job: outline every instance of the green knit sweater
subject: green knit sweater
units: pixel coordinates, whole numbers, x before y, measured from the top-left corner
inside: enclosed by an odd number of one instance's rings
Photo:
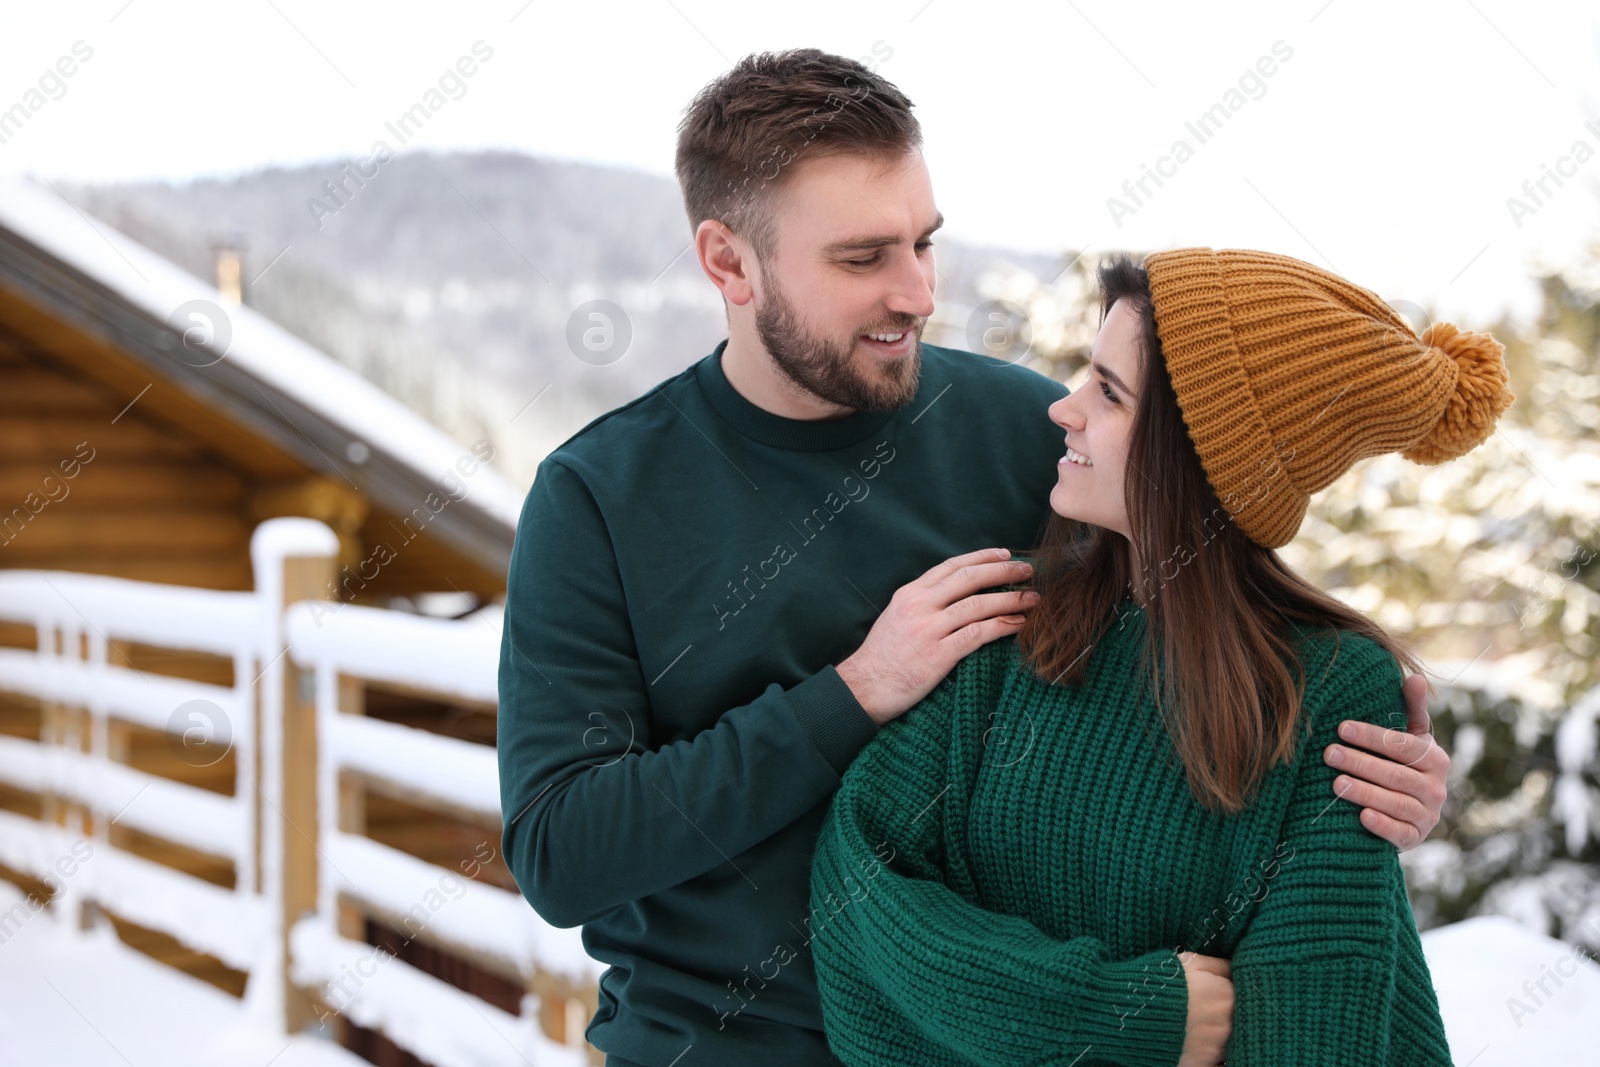
[[[1289,763],[1275,766],[1246,810],[1231,817],[1197,803],[1143,683],[1144,615],[1129,601],[1091,655],[1086,679],[1072,686],[1043,683],[1022,661],[1014,639],[998,640],[964,660],[929,697],[883,728],[846,772],[819,837],[813,868],[811,934],[827,1039],[846,1064],[1175,1064],[1186,1036],[1187,988],[1177,950],[1231,959],[1236,998],[1230,1066],[1449,1064],[1449,1049],[1394,848],[1361,827],[1357,806],[1336,801],[1322,753],[1344,717],[1392,726],[1405,722],[1398,666],[1378,645],[1353,633],[1305,635],[1300,645],[1310,735]]]

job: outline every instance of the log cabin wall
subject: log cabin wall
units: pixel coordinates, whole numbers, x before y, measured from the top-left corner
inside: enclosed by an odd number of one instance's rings
[[[250,589],[248,498],[254,481],[183,428],[155,423],[147,412],[96,380],[87,380],[0,326],[0,488],[0,567],[90,572],[150,581],[231,590]]]
[[[250,588],[249,533],[264,519],[297,514],[327,522],[341,537],[338,600],[372,603],[423,592],[460,591],[487,599],[504,594],[504,574],[442,543],[412,515],[427,521],[429,488],[418,486],[413,499],[378,506],[348,479],[312,468],[225,414],[207,407],[112,346],[49,317],[0,288],[0,567],[67,570],[218,589]]]

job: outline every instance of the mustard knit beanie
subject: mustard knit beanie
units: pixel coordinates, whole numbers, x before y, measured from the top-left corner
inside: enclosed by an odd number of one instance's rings
[[[1257,250],[1188,248],[1150,254],[1145,261],[1161,348],[1183,418],[1213,490],[1244,534],[1267,548],[1280,547],[1296,536],[1312,494],[1325,487],[1360,459],[1395,451],[1416,462],[1434,464],[1462,455],[1484,441],[1511,402],[1501,344],[1489,336],[1436,322],[1418,338],[1404,319],[1373,293],[1303,261]]]

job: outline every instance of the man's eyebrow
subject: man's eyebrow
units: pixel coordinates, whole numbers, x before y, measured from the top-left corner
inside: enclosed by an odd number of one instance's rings
[[[844,252],[868,251],[897,244],[901,239],[898,234],[883,234],[881,235],[867,235],[833,243],[824,247],[823,251],[830,254]],[[932,225],[919,236],[918,241],[925,239],[944,225],[944,219],[941,213]]]
[[[1108,380],[1122,392],[1131,398],[1135,396],[1134,392],[1113,372],[1103,364],[1098,362],[1091,362],[1091,367]]]

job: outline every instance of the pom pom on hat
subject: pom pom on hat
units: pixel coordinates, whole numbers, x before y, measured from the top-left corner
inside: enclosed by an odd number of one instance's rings
[[[1503,358],[1504,346],[1490,335],[1461,330],[1451,323],[1435,323],[1426,329],[1419,340],[1421,344],[1440,351],[1453,363],[1457,371],[1456,384],[1443,414],[1425,437],[1401,453],[1406,459],[1425,464],[1436,464],[1461,456],[1485,441],[1492,432],[1496,421],[1515,399],[1507,386],[1507,374]]]

